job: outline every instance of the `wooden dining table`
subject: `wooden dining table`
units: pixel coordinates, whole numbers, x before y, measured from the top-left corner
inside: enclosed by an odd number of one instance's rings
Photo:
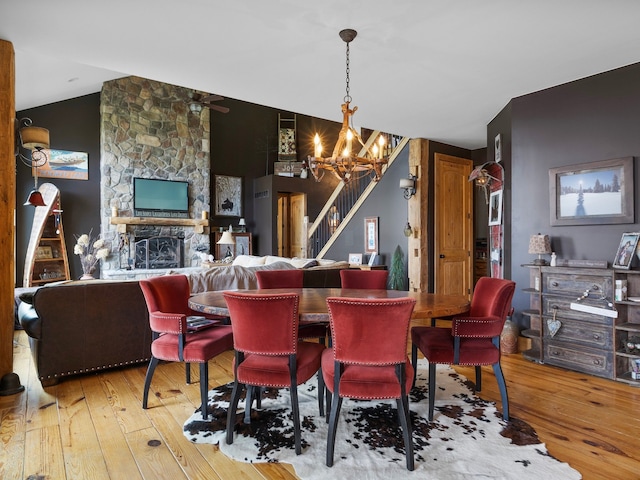
[[[326,300],[329,297],[369,298],[414,298],[416,302],[412,315],[414,319],[425,319],[443,317],[463,313],[469,309],[469,301],[465,296],[391,290],[347,289],[335,288],[307,288],[297,289],[285,288],[283,289],[268,289],[234,290],[236,292],[259,294],[297,293],[300,297],[298,310],[301,323],[315,323],[324,322],[329,323],[329,315]],[[224,298],[223,291],[209,291],[192,296],[189,300],[189,308],[199,312],[224,316],[230,315]]]

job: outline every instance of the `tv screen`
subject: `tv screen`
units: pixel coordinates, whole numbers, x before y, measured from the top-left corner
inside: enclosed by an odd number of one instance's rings
[[[138,178],[134,178],[134,215],[142,217],[158,217],[181,218],[189,218],[188,182],[156,179]]]

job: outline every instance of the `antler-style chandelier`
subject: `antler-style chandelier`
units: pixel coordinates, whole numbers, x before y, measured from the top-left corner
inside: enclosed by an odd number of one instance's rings
[[[382,134],[371,148],[367,147],[357,131],[353,128],[351,118],[357,110],[358,106],[350,107],[352,99],[350,95],[350,83],[349,43],[356,37],[357,33],[354,29],[345,29],[339,32],[340,37],[346,44],[346,94],[342,105],[343,121],[333,153],[331,157],[322,157],[323,148],[318,133],[314,138],[314,157],[308,157],[308,166],[316,181],[320,181],[323,177],[326,170],[333,173],[346,183],[357,175],[362,176],[374,173],[374,181],[378,181],[382,174],[382,168],[389,161],[384,155],[386,139]],[[360,153],[365,152],[363,157],[353,149],[362,147]]]
[[[493,161],[489,161],[479,166],[475,167],[469,176],[467,181],[474,181],[475,185],[483,189],[484,191],[486,203],[489,204],[489,190],[492,182],[503,182],[504,170],[500,163]],[[499,167],[499,172],[502,178],[498,178],[488,173],[487,167],[493,165]]]

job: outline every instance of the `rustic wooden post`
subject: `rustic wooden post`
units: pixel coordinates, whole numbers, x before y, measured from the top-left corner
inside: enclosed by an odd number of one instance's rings
[[[13,371],[13,350],[14,316],[13,312],[15,280],[14,265],[14,239],[15,233],[14,220],[16,188],[14,146],[15,122],[15,56],[12,43],[0,39],[0,203],[0,232],[0,391],[0,395],[11,395],[24,390],[17,375]]]

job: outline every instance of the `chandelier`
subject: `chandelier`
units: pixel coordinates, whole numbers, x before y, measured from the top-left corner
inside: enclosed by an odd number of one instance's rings
[[[382,134],[371,147],[364,143],[361,137],[352,124],[352,116],[357,110],[357,106],[351,107],[350,82],[349,43],[356,37],[357,33],[354,29],[345,29],[339,32],[339,36],[346,44],[346,93],[344,97],[342,106],[343,120],[341,129],[331,157],[322,157],[323,148],[318,133],[314,138],[314,157],[308,156],[308,166],[315,180],[319,182],[327,170],[333,173],[346,183],[353,179],[373,173],[375,182],[381,178],[383,166],[387,164],[388,160],[384,155],[386,139]],[[359,153],[354,150],[359,149]]]
[[[502,182],[503,178],[497,178],[489,173],[487,167],[495,164],[499,169],[500,177],[504,176],[504,171],[502,166],[499,162],[489,161],[481,165],[474,168],[468,178],[468,181],[474,181],[476,186],[483,189],[484,191],[486,203],[489,204],[489,192],[492,182]]]

